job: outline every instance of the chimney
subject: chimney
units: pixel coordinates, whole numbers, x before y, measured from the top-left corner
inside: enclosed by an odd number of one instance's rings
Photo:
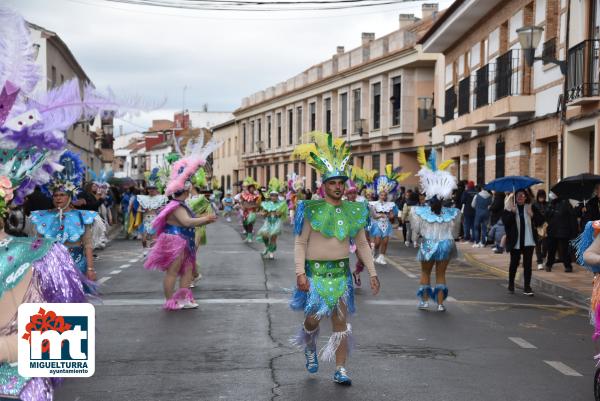
[[[371,33],[363,32],[361,36],[362,40],[362,45],[364,46],[375,40],[375,33]]]
[[[399,28],[402,29],[408,26],[413,24],[416,20],[414,14],[400,14],[399,17]]]
[[[336,54],[339,55],[340,55],[344,54],[345,50],[344,46],[337,46],[336,50]]]
[[[439,10],[439,7],[437,3],[425,3],[423,4],[422,5],[422,18],[425,19],[432,17],[435,17]]]

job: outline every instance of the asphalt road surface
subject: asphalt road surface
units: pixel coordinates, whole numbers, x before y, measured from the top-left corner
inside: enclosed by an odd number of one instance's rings
[[[290,227],[286,226],[274,261],[263,261],[260,256],[261,244],[242,243],[237,223],[226,224],[222,219],[208,228],[208,245],[200,250],[203,278],[194,292],[200,305],[199,309],[174,312],[162,311],[162,273],[143,270],[142,246],[138,241],[115,240],[101,254],[97,266],[104,304],[96,306],[97,321],[96,372],[92,378],[69,379],[56,393],[56,401],[114,401],[287,400],[391,400],[480,401],[511,400],[576,401],[593,399],[594,352],[587,311],[539,294],[532,298],[508,294],[504,280],[459,261],[451,263],[448,275],[450,294],[447,313],[416,309],[419,267],[414,259],[415,251],[394,240],[390,246],[390,264],[377,267],[383,290],[377,297],[371,296],[366,271],[363,275],[363,288],[356,291],[357,314],[351,319],[358,346],[346,365],[354,382],[351,387],[342,387],[332,382],[335,364],[322,362],[318,374],[307,374],[303,354],[287,342],[299,327],[303,315],[288,310],[287,301],[295,281],[293,266],[293,240]],[[325,344],[330,332],[330,322],[323,321],[319,345]]]

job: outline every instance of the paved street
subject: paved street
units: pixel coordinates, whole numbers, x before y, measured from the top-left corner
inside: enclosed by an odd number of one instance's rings
[[[532,298],[507,294],[503,280],[461,262],[454,262],[449,272],[450,300],[447,313],[417,311],[415,297],[419,268],[414,261],[415,251],[396,241],[391,244],[392,264],[378,268],[383,290],[374,298],[367,289],[357,290],[357,313],[352,322],[358,345],[347,366],[354,381],[353,387],[343,388],[330,381],[335,365],[322,362],[318,375],[310,375],[304,370],[304,355],[288,344],[288,338],[297,330],[302,315],[288,311],[287,300],[294,282],[291,228],[281,237],[276,260],[263,262],[259,254],[260,244],[247,245],[242,243],[235,224],[226,225],[221,221],[208,228],[209,245],[200,251],[203,279],[194,291],[200,304],[200,309],[169,313],[162,310],[162,273],[145,271],[142,266],[141,245],[135,241],[116,240],[103,252],[97,266],[104,304],[97,307],[97,355],[96,374],[92,379],[70,379],[57,393],[57,400],[115,401],[134,400],[338,400],[517,400],[572,401],[592,399],[593,358],[594,350],[586,311],[538,294]],[[331,326],[328,322],[322,326],[320,345],[328,338]]]

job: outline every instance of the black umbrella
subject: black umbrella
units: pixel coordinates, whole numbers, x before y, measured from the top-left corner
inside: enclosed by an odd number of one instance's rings
[[[600,184],[600,175],[597,175],[586,173],[568,177],[563,179],[553,187],[551,189],[552,192],[561,198],[578,200],[584,202],[592,196],[596,185]]]

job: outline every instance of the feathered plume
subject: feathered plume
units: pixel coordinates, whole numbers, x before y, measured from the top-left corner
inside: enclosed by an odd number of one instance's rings
[[[2,87],[6,81],[10,81],[28,95],[34,88],[40,78],[39,66],[35,62],[35,50],[31,41],[28,29],[25,21],[19,14],[5,7],[0,7],[0,87]]]
[[[308,144],[299,145],[292,154],[293,158],[305,159],[310,165],[321,173],[325,182],[328,178],[340,177],[348,178],[348,163],[350,159],[350,151],[345,141],[341,138],[333,139],[332,133],[312,132],[309,137],[315,142]]]
[[[451,165],[452,161],[445,161],[438,168],[437,163],[437,159],[435,150],[432,150],[428,162],[425,156],[425,151],[423,147],[418,149],[418,158],[421,168],[417,174],[420,179],[420,185],[422,190],[426,195],[427,199],[430,199],[434,197],[441,199],[447,199],[451,197],[453,190],[457,187],[456,178],[447,171],[444,170]]]

